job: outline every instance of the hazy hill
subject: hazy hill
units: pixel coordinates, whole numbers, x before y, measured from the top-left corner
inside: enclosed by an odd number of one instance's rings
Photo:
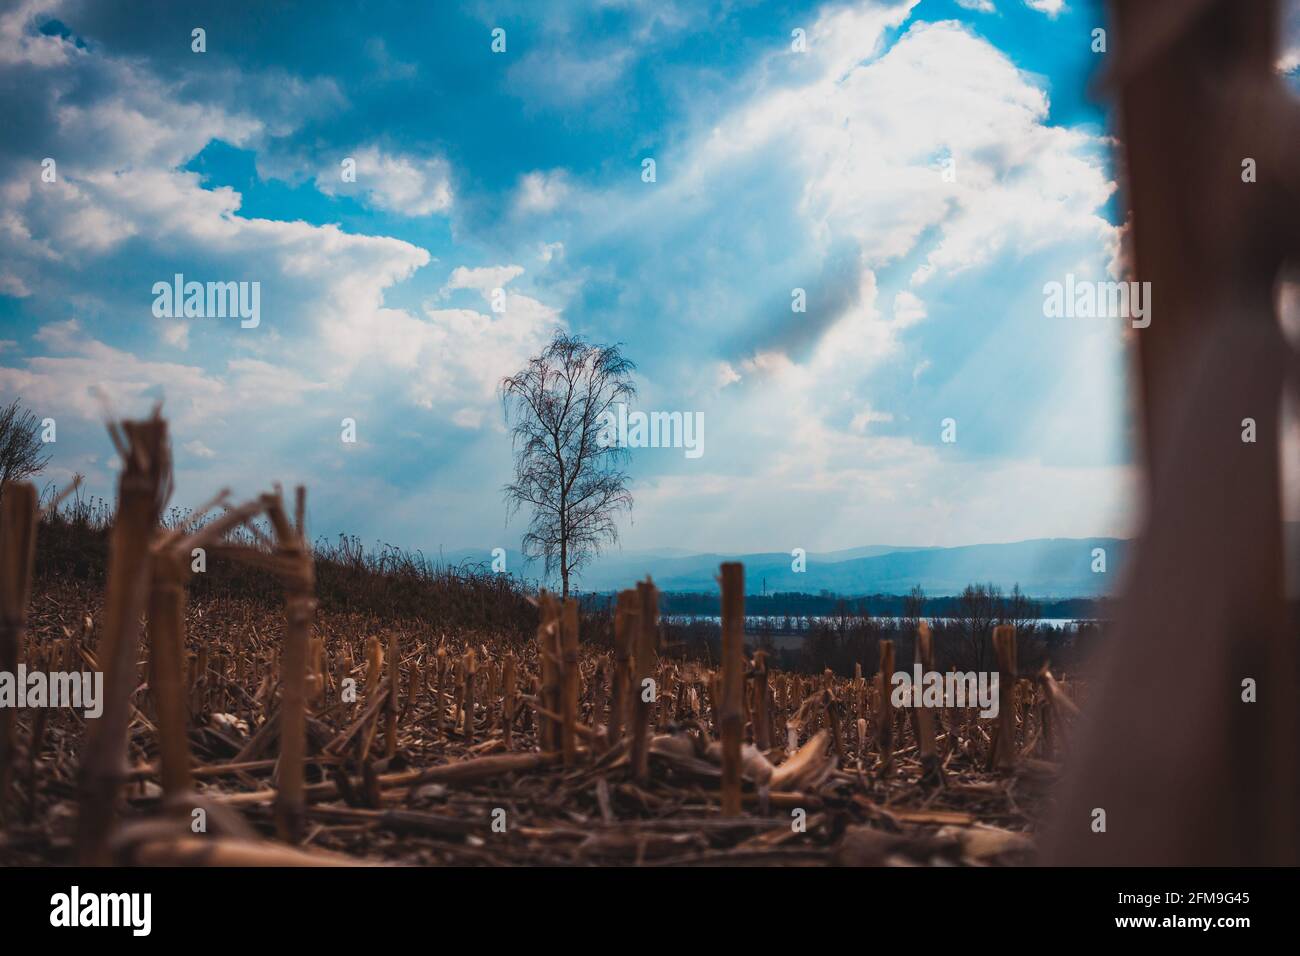
[[[1003,544],[982,544],[948,548],[871,545],[832,552],[807,554],[806,572],[793,572],[789,552],[741,554],[711,553],[681,553],[676,549],[615,552],[602,556],[581,574],[576,586],[583,591],[610,591],[628,587],[648,573],[664,591],[699,592],[716,590],[715,576],[722,560],[741,560],[746,566],[746,592],[798,591],[811,594],[825,590],[847,595],[904,593],[918,583],[931,595],[956,594],[969,583],[990,582],[1009,590],[1016,583],[1031,596],[1088,597],[1112,593],[1117,586],[1131,542],[1115,538],[1039,539]],[[541,578],[540,562],[528,562],[516,551],[507,552],[507,571],[528,578]],[[441,555],[447,563],[491,563],[489,551],[462,550]],[[1093,548],[1106,549],[1106,573],[1092,572]]]

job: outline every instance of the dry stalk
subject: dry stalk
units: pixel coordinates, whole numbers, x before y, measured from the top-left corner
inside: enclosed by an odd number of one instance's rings
[[[558,713],[560,693],[559,656],[559,610],[553,596],[544,590],[539,597],[538,653],[540,658],[541,683],[539,696],[542,708],[551,713]],[[539,743],[544,752],[559,750],[559,733],[554,720],[544,714],[538,713]]]
[[[151,688],[157,711],[160,742],[161,781],[165,797],[171,797],[191,789],[190,763],[191,759],[188,737],[188,711],[184,695],[182,657],[185,645],[185,615],[187,599],[185,584],[187,569],[185,558],[169,549],[155,551],[152,557],[152,574],[149,603],[148,635],[150,644]]]
[[[771,747],[771,719],[769,707],[768,671],[766,661],[768,655],[765,651],[759,650],[754,653],[753,663],[755,704],[754,705],[754,734],[755,744],[760,751],[767,752]]]
[[[478,670],[477,654],[474,649],[470,647],[466,652],[462,662],[464,679],[464,696],[463,701],[464,713],[462,735],[467,742],[472,743],[474,739],[475,729],[475,681]]]
[[[935,714],[930,708],[923,706],[913,708],[916,718],[916,733],[921,761],[921,782],[923,786],[938,786],[943,784],[943,771],[936,745]],[[927,622],[922,621],[918,625],[916,638],[915,655],[923,674],[930,674],[934,669],[933,635]]]
[[[34,557],[38,496],[34,486],[26,482],[9,482],[4,486],[0,506],[0,559],[3,563],[0,573],[0,672],[16,674],[18,665],[24,658],[27,615]],[[17,711],[11,707],[0,708],[0,824],[5,820],[4,811],[12,770]]]
[[[297,505],[298,524],[290,526],[279,494],[263,496],[263,503],[275,534],[281,575],[286,590],[286,629],[281,659],[280,756],[278,775],[279,796],[275,805],[276,830],[282,839],[296,842],[300,837],[303,819],[303,800],[306,710],[306,658],[315,610],[313,557],[302,535],[301,519],[305,492],[299,487]]]
[[[389,691],[385,711],[385,758],[390,759],[397,753],[397,726],[400,695],[399,688],[400,680],[398,636],[396,630],[391,630],[389,637],[388,649]]]
[[[1015,744],[1016,716],[1015,709],[1017,675],[1016,668],[1016,638],[1014,625],[1000,625],[994,629],[992,637],[993,646],[997,657],[999,672],[999,710],[993,745],[990,752],[990,762],[994,770],[1009,771],[1014,770],[1017,755]]]
[[[79,773],[78,859],[84,865],[102,865],[110,862],[109,841],[120,783],[125,769],[128,728],[132,713],[131,698],[136,690],[139,624],[146,603],[149,581],[149,546],[171,489],[171,463],[166,424],[156,410],[150,419],[107,426],[124,467],[119,480],[117,511],[110,538],[107,592],[104,613],[105,625],[98,652],[105,673],[103,710],[100,718],[88,725],[84,754]]]
[[[516,661],[513,653],[508,653],[503,661],[502,670],[503,699],[502,718],[503,742],[506,750],[513,750],[513,728],[516,704]]]
[[[435,729],[440,733],[444,730],[446,717],[446,679],[449,668],[448,654],[445,647],[439,646],[435,656],[437,674],[435,704]]]
[[[608,727],[608,741],[611,747],[621,739],[623,726],[628,717],[631,648],[637,629],[639,609],[635,590],[628,589],[620,592],[617,599],[614,623],[614,659]]]
[[[579,685],[578,654],[578,602],[571,597],[564,601],[561,628],[562,658],[562,746],[564,766],[572,766],[576,761],[577,752],[576,735],[576,725],[578,721]]]
[[[631,757],[634,775],[637,783],[646,783],[649,778],[648,743],[650,715],[656,693],[651,675],[656,672],[658,623],[657,591],[651,579],[636,584],[639,607],[634,681],[632,686],[633,736]]]
[[[879,771],[882,776],[887,776],[892,770],[894,743],[893,731],[894,723],[894,711],[890,689],[890,683],[894,670],[894,646],[892,640],[880,640],[879,645],[880,671],[877,682],[877,729],[879,756]]]
[[[738,816],[741,812],[741,741],[744,720],[742,697],[744,686],[743,642],[744,634],[744,584],[743,565],[735,561],[721,564],[722,612],[722,698],[720,710],[720,725],[722,745],[722,812],[724,816]]]

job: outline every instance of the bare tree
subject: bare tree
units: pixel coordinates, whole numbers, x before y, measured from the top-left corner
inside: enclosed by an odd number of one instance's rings
[[[40,437],[40,423],[31,411],[23,407],[17,398],[0,409],[0,497],[2,497],[4,483],[11,481],[21,481],[43,470],[50,458]]]
[[[961,594],[956,616],[962,637],[966,646],[967,660],[978,670],[985,670],[992,660],[991,637],[993,626],[999,622],[999,607],[1002,601],[1001,589],[990,583],[984,584],[968,585]]]
[[[512,427],[515,479],[503,489],[512,514],[523,504],[532,507],[532,520],[522,542],[525,555],[544,558],[547,575],[559,570],[564,598],[569,594],[570,577],[606,545],[617,543],[616,511],[633,506],[624,469],[628,450],[616,443],[598,441],[604,415],[636,395],[630,376],[635,367],[615,346],[593,345],[558,331],[547,347],[517,374],[502,380],[501,389],[507,424]]]
[[[1018,635],[1030,635],[1037,629],[1037,622],[1041,612],[1041,605],[1034,601],[1021,590],[1017,582],[1010,593],[1003,601],[1000,615],[1002,623],[1014,625]]]
[[[903,625],[906,633],[915,634],[923,616],[926,599],[923,588],[919,584],[914,586],[904,598],[903,603]]]

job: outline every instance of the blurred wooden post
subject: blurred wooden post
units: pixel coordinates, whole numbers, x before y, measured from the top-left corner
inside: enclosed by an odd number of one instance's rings
[[[4,561],[0,574],[0,671],[16,675],[19,663],[24,659],[27,612],[33,568],[38,504],[38,496],[34,486],[26,482],[10,482],[5,484],[0,502],[0,560]],[[17,713],[16,708],[0,708],[0,825],[5,821],[4,811],[12,770]]]
[[[1155,293],[1149,327],[1133,329],[1145,474],[1144,527],[1128,569],[1119,618],[1095,661],[1085,721],[1074,738],[1052,825],[1043,829],[1044,860],[1055,865],[1294,866],[1300,857],[1296,627],[1286,602],[1280,452],[1284,382],[1297,383],[1297,358],[1283,333],[1276,306],[1285,273],[1300,261],[1300,104],[1279,70],[1279,5],[1272,0],[1110,0],[1112,49],[1105,89],[1116,103],[1126,204],[1130,212],[1131,277]],[[1259,699],[1244,702],[1242,680],[1259,680]],[[1106,834],[1090,827],[1096,808],[1106,809]],[[1243,441],[1244,418],[1255,421],[1254,441]]]
[[[579,693],[578,650],[578,601],[573,598],[566,598],[563,605],[561,624],[562,668],[562,742],[563,762],[565,766],[574,766],[577,758],[577,732]]]
[[[743,714],[744,664],[743,651],[744,629],[744,580],[743,565],[736,561],[721,564],[722,614],[722,695],[720,724],[722,747],[722,815],[737,816],[741,811],[741,739],[743,732]]]
[[[657,589],[648,577],[645,582],[639,582],[636,589],[639,601],[639,608],[634,682],[631,688],[633,721],[633,736],[631,758],[635,779],[639,784],[649,780],[648,745],[649,722],[653,705],[652,682],[649,688],[646,683],[656,671],[658,626],[657,609]]]
[[[990,762],[993,768],[1002,771],[1010,771],[1015,768],[1017,755],[1016,740],[1016,716],[1015,709],[1017,674],[1015,629],[1013,625],[1001,625],[994,628],[992,639],[997,658],[999,675],[999,712]]]

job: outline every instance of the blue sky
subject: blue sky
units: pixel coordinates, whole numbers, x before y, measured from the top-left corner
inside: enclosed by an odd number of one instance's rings
[[[623,522],[623,546],[727,550],[831,550],[869,543],[942,544],[1128,533],[1134,520],[1130,422],[1123,384],[1129,339],[1122,321],[1044,319],[1041,286],[1066,274],[1105,280],[1119,274],[1122,226],[1105,116],[1088,92],[1103,58],[1089,49],[1103,12],[1082,0],[903,0],[899,2],[582,2],[129,4],[24,0],[0,13],[0,100],[5,118],[0,179],[0,390],[59,423],[50,480],[81,472],[96,493],[110,490],[113,464],[94,384],[120,414],[141,414],[163,397],[176,448],[178,505],[194,505],[224,485],[250,495],[277,481],[308,484],[313,533],[348,532],[413,548],[517,547],[524,520],[508,523],[499,488],[509,479],[509,444],[494,387],[560,328],[622,346],[638,366],[639,408],[704,412],[705,455],[646,448],[632,454],[634,514]],[[188,279],[261,282],[261,324],[153,317],[151,286],[180,272]],[[358,442],[340,442],[342,418],[356,419]],[[940,420],[956,419],[958,441],[942,444]],[[806,290],[807,313],[791,312],[792,289]],[[191,51],[192,28],[206,30],[206,53]],[[56,159],[57,181],[41,182],[44,157]],[[341,181],[340,162],[356,160],[356,183]],[[506,52],[491,51],[492,29],[505,29]],[[641,181],[644,159],[655,159],[656,182]],[[505,289],[504,312],[489,307],[493,289]],[[807,52],[792,50],[793,30],[805,31]]]

